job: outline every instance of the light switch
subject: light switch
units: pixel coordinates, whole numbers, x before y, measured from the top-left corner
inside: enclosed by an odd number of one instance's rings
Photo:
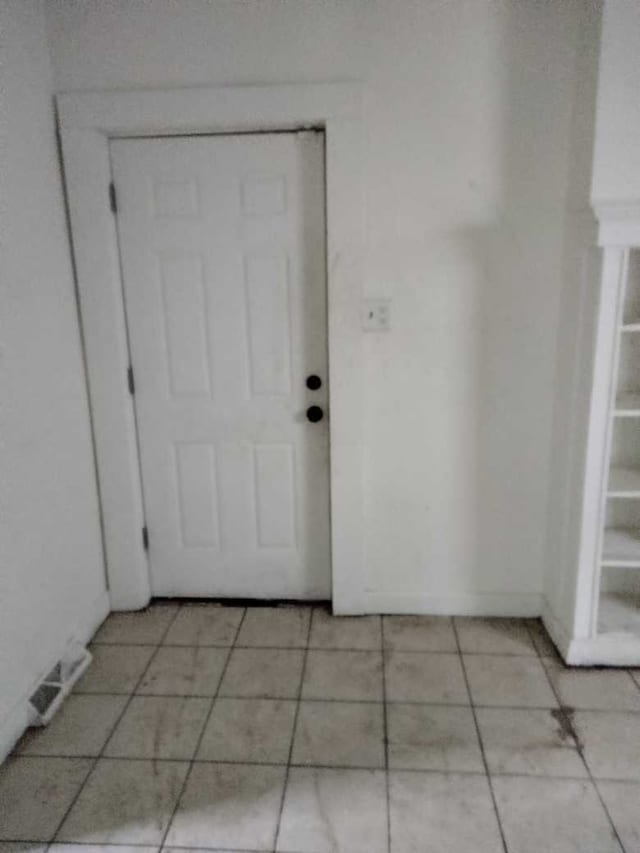
[[[363,330],[369,332],[377,332],[388,331],[390,328],[390,300],[384,299],[365,299],[363,303],[362,322]]]

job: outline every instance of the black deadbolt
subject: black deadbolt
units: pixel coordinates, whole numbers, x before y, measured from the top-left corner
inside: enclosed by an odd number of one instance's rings
[[[307,419],[311,422],[314,423],[321,421],[324,415],[323,410],[319,406],[313,405],[308,408],[306,412]]]
[[[320,389],[322,385],[322,380],[318,375],[312,374],[307,377],[306,382],[306,387],[310,390],[314,391]]]

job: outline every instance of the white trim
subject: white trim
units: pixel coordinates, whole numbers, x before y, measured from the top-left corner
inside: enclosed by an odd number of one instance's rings
[[[511,594],[489,593],[473,593],[450,596],[437,596],[421,594],[391,594],[367,592],[365,596],[365,612],[372,613],[417,615],[421,614],[473,616],[518,617],[538,617],[542,610],[542,595],[535,593]]]
[[[36,688],[61,657],[68,645],[76,641],[84,645],[89,643],[97,629],[110,612],[109,594],[105,591],[96,598],[89,607],[85,608],[81,620],[62,645],[47,656],[47,662],[25,692],[0,724],[0,764],[3,762],[15,744],[32,721],[32,709],[29,703],[29,699],[33,694]]]
[[[566,663],[576,666],[598,666],[596,665],[635,667],[640,665],[640,638],[627,634],[617,633],[619,634],[601,634],[589,639],[574,639],[570,643],[565,656]]]
[[[606,482],[608,471],[611,434],[611,413],[614,407],[615,379],[617,370],[618,340],[616,331],[620,323],[626,252],[617,248],[606,248],[604,254],[601,274],[593,369],[593,380],[589,407],[586,461],[582,498],[581,525],[573,623],[573,636],[595,636],[597,629],[597,618],[600,580],[603,525],[606,501]]]
[[[57,98],[83,326],[86,340],[90,398],[94,416],[96,448],[104,524],[107,571],[113,610],[144,607],[150,596],[148,564],[140,540],[143,516],[133,405],[125,381],[128,355],[116,232],[107,197],[109,176],[108,137],[267,130],[322,126],[326,133],[327,271],[329,341],[333,606],[336,613],[358,613],[363,611],[363,375],[360,312],[364,259],[363,239],[362,92],[358,84],[322,84],[63,94]]]
[[[554,617],[547,601],[545,599],[542,617],[544,625],[556,647],[566,663],[575,666],[592,666],[597,665],[620,666],[640,666],[640,637],[621,633],[601,634],[584,638],[571,638]]]
[[[625,247],[640,246],[640,200],[629,200],[627,201],[594,201],[592,205],[599,224],[598,245],[608,247]]]

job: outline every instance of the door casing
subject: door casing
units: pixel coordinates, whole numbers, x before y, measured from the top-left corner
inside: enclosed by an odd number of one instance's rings
[[[363,504],[363,363],[360,319],[364,263],[362,145],[362,92],[358,83],[235,87],[63,94],[56,97],[83,333],[102,513],[107,574],[112,610],[144,608],[150,597],[149,565],[142,543],[143,505],[133,402],[126,383],[129,355],[115,220],[109,204],[110,168],[108,142],[111,137],[228,133],[323,128],[326,142],[327,276],[330,398],[332,596],[334,613],[352,614],[365,612]]]

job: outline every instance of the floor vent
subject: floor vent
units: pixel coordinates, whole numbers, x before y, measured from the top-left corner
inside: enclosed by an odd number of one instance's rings
[[[78,644],[71,644],[65,653],[39,685],[29,700],[31,708],[31,726],[43,726],[48,724],[75,683],[85,671],[92,659],[89,651],[84,647]]]

